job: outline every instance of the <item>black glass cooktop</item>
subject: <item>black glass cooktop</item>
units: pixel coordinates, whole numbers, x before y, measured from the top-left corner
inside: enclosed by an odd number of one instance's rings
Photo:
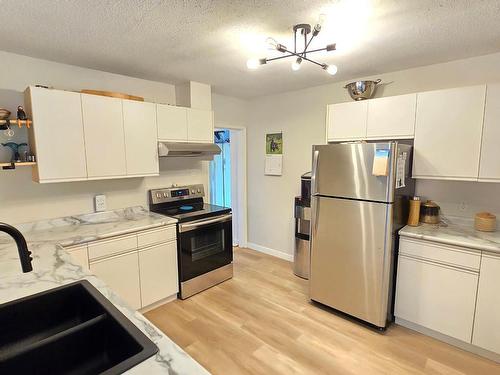
[[[215,205],[207,204],[202,201],[196,200],[184,200],[184,201],[173,203],[167,203],[151,205],[150,210],[154,212],[175,218],[180,222],[191,221],[214,216],[230,213],[231,209],[229,208]]]

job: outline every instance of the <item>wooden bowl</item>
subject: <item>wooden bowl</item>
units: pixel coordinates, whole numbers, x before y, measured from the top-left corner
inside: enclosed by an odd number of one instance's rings
[[[94,95],[105,96],[123,99],[139,101],[144,101],[143,97],[136,96],[122,93],[106,91],[84,89],[80,91],[82,93]]]
[[[8,119],[11,113],[9,110],[2,108],[0,108],[0,120],[4,120]]]
[[[480,212],[475,215],[474,222],[474,226],[476,230],[481,231],[488,232],[492,232],[496,231],[496,216],[488,212]]]

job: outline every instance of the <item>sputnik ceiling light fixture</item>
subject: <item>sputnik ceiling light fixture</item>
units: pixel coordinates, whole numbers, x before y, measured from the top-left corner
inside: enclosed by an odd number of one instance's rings
[[[336,43],[329,44],[324,48],[309,50],[308,49],[313,39],[320,33],[325,17],[322,13],[319,17],[318,21],[314,27],[309,24],[298,24],[293,26],[294,40],[294,50],[292,51],[288,50],[286,46],[277,42],[276,40],[271,37],[267,38],[267,43],[274,49],[284,54],[284,55],[272,58],[251,59],[247,61],[247,68],[251,70],[257,69],[260,65],[264,65],[271,61],[282,59],[290,57],[294,57],[295,59],[291,66],[292,70],[297,71],[301,68],[302,61],[306,61],[317,65],[323,69],[329,74],[334,76],[337,72],[337,67],[334,65],[328,65],[324,63],[320,63],[309,58],[308,54],[321,51],[328,51],[328,52],[336,50]],[[304,37],[304,48],[301,52],[297,50],[297,42],[298,32]],[[308,37],[309,33],[312,36]]]

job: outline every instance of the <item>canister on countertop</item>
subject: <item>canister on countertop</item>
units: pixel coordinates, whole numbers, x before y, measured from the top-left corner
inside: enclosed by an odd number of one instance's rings
[[[424,223],[431,224],[438,224],[440,221],[440,207],[434,202],[430,200],[427,200],[427,201],[421,204],[420,211],[420,221]]]
[[[420,212],[421,201],[419,196],[414,196],[409,202],[409,214],[407,224],[411,226],[418,226],[419,222]]]
[[[495,215],[488,212],[481,212],[475,214],[474,226],[476,230],[481,231],[488,232],[492,232],[496,231],[496,217]]]

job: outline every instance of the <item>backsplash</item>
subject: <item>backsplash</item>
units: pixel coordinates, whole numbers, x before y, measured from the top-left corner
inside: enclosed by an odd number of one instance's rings
[[[160,176],[156,177],[138,178],[46,184],[39,184],[32,181],[31,167],[25,167],[12,171],[0,171],[0,222],[4,221],[13,224],[87,213],[94,211],[93,197],[97,194],[106,194],[108,210],[137,206],[148,206],[147,193],[148,189],[167,187],[173,184],[195,184],[199,183],[207,185],[208,177],[208,163],[192,159],[172,158],[160,159]]]
[[[456,181],[432,180],[418,179],[416,185],[416,195],[420,195],[422,200],[430,199],[436,202],[441,208],[442,214],[469,218],[473,218],[474,214],[481,211],[488,211],[493,213],[500,217],[500,183],[494,183],[474,182]]]

